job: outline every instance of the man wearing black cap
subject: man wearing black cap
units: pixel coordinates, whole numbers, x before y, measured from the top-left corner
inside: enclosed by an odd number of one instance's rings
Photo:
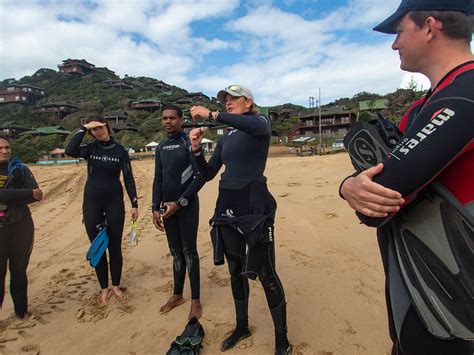
[[[403,134],[398,144],[381,164],[345,179],[340,188],[341,195],[356,212],[360,220],[367,225],[378,227],[378,239],[386,276],[386,293],[390,335],[393,341],[392,354],[474,354],[474,267],[473,263],[474,195],[474,60],[470,46],[473,30],[474,4],[473,0],[403,0],[394,14],[373,29],[377,31],[397,35],[392,47],[400,53],[401,69],[411,72],[421,72],[431,81],[431,88],[424,98],[414,103],[401,121],[399,127]]]

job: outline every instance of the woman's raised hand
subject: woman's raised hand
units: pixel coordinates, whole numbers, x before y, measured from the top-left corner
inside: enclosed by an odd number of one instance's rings
[[[192,119],[194,120],[199,119],[204,119],[208,118],[210,114],[210,110],[202,106],[193,106],[190,111]]]
[[[84,127],[89,130],[90,129],[96,128],[98,127],[102,127],[106,125],[106,123],[104,123],[96,121],[91,121],[91,122],[84,124]]]

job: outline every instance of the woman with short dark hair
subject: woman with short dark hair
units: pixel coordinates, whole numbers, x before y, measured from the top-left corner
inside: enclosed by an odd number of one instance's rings
[[[109,236],[109,244],[110,272],[112,280],[112,290],[117,297],[122,298],[123,294],[120,285],[123,261],[121,246],[125,215],[122,185],[120,181],[120,173],[122,172],[126,189],[132,205],[131,216],[134,221],[138,218],[138,205],[136,188],[129,157],[127,151],[111,137],[111,131],[109,123],[101,116],[91,116],[72,138],[66,148],[66,154],[73,157],[80,157],[87,160],[87,179],[84,191],[83,216],[86,230],[91,243],[97,235],[97,227],[105,219]],[[99,299],[100,303],[106,303],[108,295],[108,263],[105,251],[96,268],[97,276],[102,290]],[[95,138],[94,143],[80,144],[87,132]]]
[[[33,246],[34,234],[34,226],[28,204],[41,200],[43,195],[31,171],[17,158],[11,159],[11,151],[10,142],[7,137],[0,135],[0,309],[2,308],[5,290],[5,281],[8,263],[10,274],[10,293],[13,300],[15,313],[18,318],[24,318],[28,311],[27,290],[27,269]]]
[[[231,276],[231,283],[236,313],[237,326],[230,336],[224,340],[221,346],[222,351],[232,348],[241,340],[251,336],[248,324],[248,301],[249,291],[248,278],[254,279],[258,277],[264,289],[275,327],[275,355],[291,354],[292,348],[287,339],[286,306],[284,290],[275,268],[274,223],[276,202],[268,190],[264,173],[270,143],[271,127],[269,117],[257,114],[253,96],[249,89],[241,85],[231,85],[217,94],[218,100],[225,103],[227,113],[213,112],[202,106],[196,106],[191,109],[192,118],[208,118],[234,128],[219,141],[210,160],[206,162],[200,147],[200,143],[203,137],[203,130],[198,128],[191,131],[190,138],[196,164],[202,177],[208,181],[215,177],[222,165],[226,165],[219,184],[219,192],[214,215],[211,221],[213,227],[211,233],[214,249],[214,264],[224,264],[224,254]]]

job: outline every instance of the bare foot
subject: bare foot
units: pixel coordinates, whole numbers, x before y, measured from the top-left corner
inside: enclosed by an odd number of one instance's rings
[[[184,303],[185,301],[182,295],[172,295],[171,297],[165,305],[160,308],[160,314],[165,314],[172,310],[174,308]]]
[[[191,303],[191,307],[188,319],[190,319],[194,317],[198,319],[202,316],[202,306],[199,299],[192,299]]]
[[[99,303],[99,304],[104,305],[107,303],[108,293],[109,292],[108,288],[104,288],[106,289],[102,289],[98,299]]]
[[[113,293],[120,299],[123,299],[124,294],[123,293],[122,288],[119,286],[113,286],[112,289]]]

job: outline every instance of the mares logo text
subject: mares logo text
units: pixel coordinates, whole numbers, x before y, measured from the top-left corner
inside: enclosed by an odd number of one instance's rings
[[[454,111],[446,108],[440,110],[433,114],[431,121],[418,132],[415,137],[410,139],[406,138],[395,148],[394,152],[398,151],[406,155],[422,141],[425,139],[456,114]]]

